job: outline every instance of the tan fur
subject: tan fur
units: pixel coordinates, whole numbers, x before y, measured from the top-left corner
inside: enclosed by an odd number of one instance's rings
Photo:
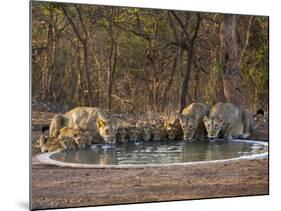
[[[182,129],[184,140],[190,141],[194,138],[204,138],[206,133],[206,132],[203,121],[204,116],[209,114],[210,110],[210,108],[207,104],[201,103],[192,103],[192,104],[188,106],[184,109],[179,117],[180,123]]]
[[[93,144],[104,143],[104,142],[100,136],[96,131],[91,130],[84,132],[72,128],[66,127],[64,127],[59,130],[59,136],[64,137],[68,137],[73,139],[77,147],[81,149],[90,147]]]
[[[163,123],[157,122],[159,123],[154,124],[152,132],[153,140],[156,141],[160,141],[165,140],[167,139],[167,135],[168,135]]]
[[[206,127],[208,133],[208,137],[211,138],[218,138],[220,133],[223,137],[224,139],[229,140],[230,140],[235,137],[242,137],[243,135],[244,126],[243,119],[243,111],[235,105],[230,103],[217,103],[212,109],[208,118],[206,115],[204,118],[204,123]]]
[[[83,134],[84,133],[80,131],[69,127],[64,127],[60,129],[59,132],[59,136],[64,137],[68,137],[72,138],[75,142],[78,141],[79,141],[79,138],[80,140]]]
[[[127,119],[120,117],[115,117],[111,119],[114,125],[116,125],[117,129],[117,135],[116,133],[117,141],[117,142],[122,143],[127,143],[129,141],[130,133],[133,133],[131,132],[130,132],[132,128],[136,127],[127,120]],[[131,135],[132,137],[132,134]]]
[[[141,131],[139,127],[133,126],[132,126],[128,128],[128,132],[129,140],[133,142],[136,142],[140,140],[140,135]]]
[[[75,140],[71,137],[63,136],[65,137],[63,137],[59,135],[58,138],[59,142],[61,146],[64,150],[75,149],[76,147]]]
[[[90,134],[86,132],[84,133],[83,133],[80,139],[76,140],[75,141],[76,146],[80,149],[87,148],[91,147],[91,146],[94,141],[94,137]]]
[[[171,140],[178,140],[183,138],[183,133],[181,127],[180,122],[178,118],[170,120],[166,120],[164,123],[164,126],[166,130],[168,135],[168,139]]]
[[[126,127],[120,127],[118,128],[117,137],[117,142],[120,143],[127,143],[129,138],[127,137],[129,136],[128,132],[128,128]]]
[[[152,131],[153,129],[151,124],[145,123],[147,124],[144,124],[141,128],[141,134],[142,140],[147,141],[151,141],[152,139]]]
[[[106,117],[106,116],[101,109],[93,107],[77,107],[64,114],[59,114],[55,115],[51,122],[50,129],[50,136],[53,136],[57,137],[61,128],[66,127],[75,129],[81,131],[95,131],[99,133],[106,143],[112,144],[116,142],[116,138],[117,128],[118,128],[115,121],[111,121],[111,119]]]
[[[90,130],[83,133],[83,134],[86,138],[87,136],[88,141],[87,142],[88,146],[90,144],[102,144],[106,143],[99,133],[96,131]]]
[[[36,143],[36,147],[39,148],[40,148],[41,152],[46,152],[61,151],[63,150],[62,146],[61,146],[59,141],[57,137],[49,137],[45,136],[42,134],[39,138]]]
[[[249,137],[251,133],[255,131],[262,123],[266,122],[265,117],[263,115],[259,114],[254,117],[254,116],[250,111],[244,110],[243,111],[243,119],[242,119],[244,127],[243,132],[243,133],[242,137],[245,138]]]

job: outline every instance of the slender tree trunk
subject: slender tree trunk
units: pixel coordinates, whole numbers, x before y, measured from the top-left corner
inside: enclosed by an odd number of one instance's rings
[[[179,62],[180,52],[181,54],[181,48],[179,47],[177,51],[176,57],[175,57],[173,65],[171,74],[166,87],[165,86],[163,97],[161,108],[163,110],[166,104],[167,95],[171,87],[175,73],[176,72],[177,66]]]
[[[93,100],[92,89],[93,91],[92,84],[90,78],[89,68],[88,61],[88,34],[85,28],[85,27],[80,11],[79,6],[76,5],[75,7],[84,33],[80,34],[79,29],[75,24],[72,18],[69,14],[66,8],[63,5],[61,8],[63,11],[73,29],[74,33],[76,34],[77,38],[81,43],[83,47],[83,51],[84,67],[84,72],[87,86],[87,90],[88,106],[93,106]],[[84,36],[81,35],[84,34]]]
[[[42,79],[43,95],[43,99],[46,100],[50,93],[50,85],[51,81],[50,80],[51,74],[51,70],[53,66],[54,47],[54,33],[52,25],[50,25],[48,26],[47,43],[47,53],[45,59],[44,70]]]
[[[88,62],[88,52],[87,41],[84,41],[83,46],[83,50],[84,66],[84,70],[85,76],[87,87],[87,92],[88,104],[89,106],[93,106],[93,102],[92,95],[93,97],[92,90],[93,90],[90,78],[90,76]]]
[[[184,74],[184,79],[181,85],[180,94],[180,109],[179,107],[180,113],[187,104],[188,94],[188,89],[191,72],[193,60],[194,47],[194,43],[190,43],[189,50],[187,54],[187,65],[186,70]]]
[[[78,41],[76,48],[76,61],[77,77],[77,82],[76,89],[77,101],[78,105],[85,105],[85,102],[87,102],[87,99],[86,101],[85,96],[83,90],[84,90],[82,80],[83,78],[81,68],[81,63],[80,50],[79,43]]]
[[[101,61],[100,63],[97,57],[97,55],[94,56],[94,57],[96,65],[97,65],[97,82],[96,87],[97,85],[96,97],[95,102],[96,106],[100,106],[102,104],[101,100],[102,100],[101,92],[102,94],[101,87],[102,84],[101,79],[102,66]]]
[[[194,82],[195,80],[194,89],[194,100],[195,102],[199,102],[200,101],[199,96],[200,98],[200,82],[199,71],[201,70],[197,69],[196,69],[194,73]]]
[[[117,48],[118,46],[115,40],[112,37],[111,54],[110,52],[109,64],[108,81],[108,110],[111,111],[112,107],[112,92],[114,80],[114,76],[116,71],[117,61]]]
[[[239,57],[239,62],[240,66],[244,66],[243,65],[245,61],[245,58],[246,50],[249,44],[250,33],[252,22],[254,18],[254,16],[250,16],[248,22],[247,30],[246,31],[246,35],[245,42],[242,49],[241,53]]]
[[[216,98],[216,102],[225,102],[226,100],[226,98],[224,94],[224,90],[222,74],[223,70],[224,60],[224,38],[224,28],[223,24],[220,24],[219,28],[220,40],[220,47],[219,51],[215,51],[214,54],[215,61],[214,59],[214,65],[217,67],[214,67],[215,73],[215,84]],[[219,64],[221,65],[218,65]]]
[[[175,12],[171,12],[171,13],[179,24],[184,33],[186,42],[186,46],[188,46],[187,53],[187,66],[184,75],[180,90],[179,111],[181,112],[186,105],[187,103],[187,99],[190,98],[188,91],[189,82],[191,73],[193,60],[194,54],[194,48],[196,39],[199,31],[201,20],[200,13],[197,13],[196,16],[197,21],[193,31],[192,35],[187,32],[187,27],[190,20],[190,16],[186,17],[185,23],[183,22]]]
[[[50,57],[48,69],[49,75],[47,85],[47,89],[49,93],[50,96],[53,91],[55,91],[52,86],[53,82],[53,75],[56,61],[55,63],[56,54],[55,56],[56,52],[57,46],[57,40],[55,38],[55,33],[54,28],[51,29],[53,30],[52,37],[53,35],[52,40],[52,42],[50,52],[51,50],[50,55],[51,53]]]
[[[245,98],[243,94],[240,73],[239,62],[237,52],[238,44],[237,44],[235,28],[236,30],[236,19],[235,15],[225,15],[224,18],[223,27],[224,31],[223,35],[223,57],[224,61],[222,79],[223,77],[224,94],[227,100],[228,101],[242,107],[246,106]]]

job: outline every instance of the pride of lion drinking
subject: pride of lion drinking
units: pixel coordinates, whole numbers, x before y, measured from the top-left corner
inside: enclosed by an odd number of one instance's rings
[[[42,134],[35,145],[43,152],[61,151],[78,148],[81,149],[90,147],[93,144],[111,144],[144,141],[161,141],[166,140],[171,141],[178,140],[193,141],[205,139],[215,139],[222,138],[225,140],[231,140],[236,138],[243,139],[249,137],[252,132],[256,130],[261,123],[265,120],[263,111],[259,110],[254,114],[246,110],[241,109],[237,106],[231,103],[227,103],[219,102],[212,108],[208,105],[204,103],[193,103],[183,109],[180,114],[172,118],[160,119],[156,119],[152,121],[138,121],[134,124],[125,118],[111,117],[100,108],[92,107],[77,107],[63,114],[58,114],[53,117],[50,126],[42,127]],[[47,136],[44,134],[45,130],[49,130],[49,135]]]

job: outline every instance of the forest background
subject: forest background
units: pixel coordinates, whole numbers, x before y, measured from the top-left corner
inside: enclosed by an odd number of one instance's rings
[[[167,113],[178,112],[187,105],[193,102],[205,102],[211,105],[221,101],[231,102],[255,112],[259,108],[268,110],[268,80],[269,76],[268,63],[268,17],[263,16],[235,15],[196,12],[163,10],[87,5],[38,2],[34,1],[32,5],[32,101],[34,105],[45,103],[50,104],[55,111],[64,111],[77,106],[94,106],[118,113],[139,113],[156,112]]]

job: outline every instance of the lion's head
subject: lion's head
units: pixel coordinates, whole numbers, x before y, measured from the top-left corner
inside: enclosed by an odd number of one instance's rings
[[[59,142],[61,146],[64,150],[71,149],[75,148],[75,140],[71,137],[62,137],[60,134],[58,137]]]
[[[139,140],[140,128],[135,126],[131,127],[128,128],[129,140],[135,142]]]
[[[178,119],[174,120],[170,120],[170,121],[168,120],[164,122],[164,126],[166,130],[168,135],[168,139],[170,140],[174,140],[181,135],[182,135],[180,123],[179,123]]]
[[[160,124],[155,124],[152,131],[153,138],[156,142],[157,141],[165,140],[167,135],[167,132],[165,128],[162,123]]]
[[[126,127],[119,127],[117,131],[117,141],[120,143],[127,143],[128,139],[127,136],[128,138],[128,128]]]
[[[213,118],[205,116],[203,120],[207,131],[207,137],[211,139],[219,138],[218,137],[221,130],[222,130],[223,122],[222,120],[217,118]]]
[[[152,135],[152,129],[151,125],[147,124],[145,124],[144,126],[143,124],[142,131],[142,137],[144,141],[151,141]]]
[[[40,152],[46,152],[48,151],[46,147],[45,146],[46,141],[47,143],[48,137],[44,135],[40,135],[39,139],[36,141],[36,148],[38,148],[42,151]]]
[[[99,118],[97,120],[97,124],[99,131],[100,134],[105,141],[106,143],[110,144],[114,144],[116,143],[116,139],[117,131],[118,130],[117,126],[112,123],[112,121]]]
[[[195,117],[191,116],[180,115],[179,118],[181,127],[183,134],[184,140],[188,141],[192,140],[197,130],[198,126],[198,122]]]
[[[74,139],[74,141],[76,145],[79,149],[83,149],[89,147],[91,144],[92,136],[87,134],[87,133],[83,134],[82,134],[78,136]]]

